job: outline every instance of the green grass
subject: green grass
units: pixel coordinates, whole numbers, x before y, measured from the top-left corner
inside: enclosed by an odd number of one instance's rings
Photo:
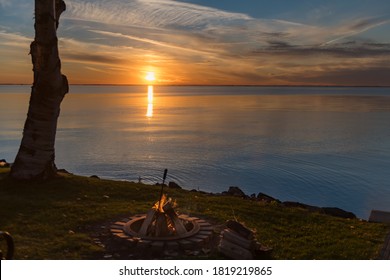
[[[103,258],[106,249],[93,242],[97,234],[96,229],[103,228],[109,222],[123,217],[146,212],[159,197],[160,188],[156,186],[117,181],[103,180],[71,175],[67,175],[49,182],[15,182],[6,176],[9,170],[2,168],[0,172],[0,230],[7,231],[13,235],[16,247],[15,259],[88,259]],[[265,203],[237,198],[204,194],[182,190],[166,189],[169,196],[177,200],[180,212],[204,218],[215,225],[223,225],[226,220],[235,218],[256,232],[256,236],[259,242],[274,249],[272,256],[275,259],[377,259],[389,228],[387,225],[370,223],[356,219],[351,220],[337,218],[316,213],[311,213],[299,208],[287,208],[275,203]],[[211,256],[218,258],[222,256]]]

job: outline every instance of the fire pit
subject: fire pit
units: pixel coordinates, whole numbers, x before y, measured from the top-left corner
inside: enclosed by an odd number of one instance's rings
[[[178,215],[175,210],[176,206],[176,202],[164,195],[162,186],[160,198],[150,210],[145,214],[135,215],[112,224],[110,230],[113,236],[119,240],[138,248],[150,248],[154,251],[160,252],[166,250],[190,250],[201,249],[208,246],[213,234],[213,229],[210,223],[204,220],[186,215]]]
[[[115,238],[127,243],[132,247],[143,248],[150,248],[154,251],[173,250],[190,250],[201,249],[207,247],[213,235],[213,229],[210,223],[198,218],[185,215],[179,215],[178,218],[181,222],[186,224],[186,232],[182,233],[176,233],[172,235],[162,236],[157,236],[145,235],[140,232],[142,227],[147,221],[147,215],[136,215],[114,223],[111,227],[111,232]]]

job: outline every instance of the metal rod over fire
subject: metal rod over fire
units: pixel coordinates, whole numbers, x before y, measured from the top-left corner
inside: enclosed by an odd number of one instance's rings
[[[167,175],[168,169],[166,169],[164,170],[163,181],[161,186],[161,190],[159,199],[158,208],[157,210],[160,211],[162,196],[163,198],[163,191],[165,182]]]
[[[148,211],[144,221],[138,233],[141,236],[155,236],[162,237],[176,235],[182,235],[188,233],[184,223],[178,216],[175,210],[176,203],[172,201],[172,199],[167,197],[164,193],[164,188],[168,170],[166,168],[164,171],[162,184],[161,185],[161,190],[159,199],[152,208]]]

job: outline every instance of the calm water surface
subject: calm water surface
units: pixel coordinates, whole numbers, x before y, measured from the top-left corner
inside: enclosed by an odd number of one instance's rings
[[[390,211],[390,88],[379,88],[219,87],[155,87],[148,92],[148,87],[72,86],[63,103],[58,127],[56,147],[57,165],[71,172],[84,175],[98,175],[105,178],[136,181],[140,176],[146,184],[160,182],[164,167],[169,169],[167,181],[176,181],[185,188],[216,192],[224,191],[230,186],[240,186],[247,194],[263,192],[283,200],[293,200],[314,205],[339,207],[352,212],[363,218],[368,218],[371,209]],[[30,88],[26,86],[0,86],[0,111],[2,116],[0,126],[0,157],[13,162],[19,145],[27,108]]]

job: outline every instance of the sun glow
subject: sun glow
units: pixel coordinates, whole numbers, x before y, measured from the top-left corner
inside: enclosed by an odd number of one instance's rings
[[[153,72],[147,72],[146,77],[145,75],[145,80],[150,81],[148,82],[152,82],[155,81],[156,77],[155,79],[155,73]]]

